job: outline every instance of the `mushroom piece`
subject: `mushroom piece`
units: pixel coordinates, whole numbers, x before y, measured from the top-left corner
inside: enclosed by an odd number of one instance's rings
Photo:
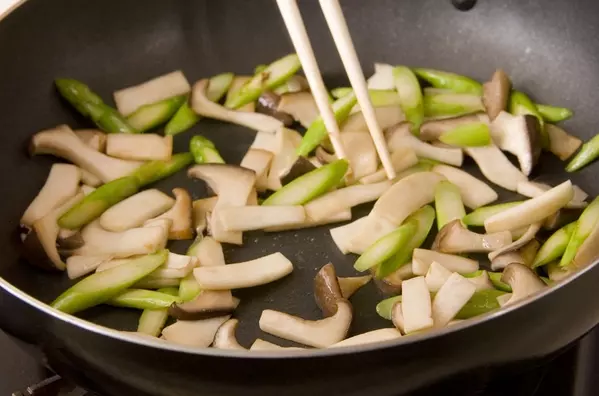
[[[536,197],[528,200],[518,205],[496,214],[486,219],[484,223],[487,232],[497,232],[507,230],[512,230],[538,222],[540,222],[563,207],[572,200],[574,193],[571,182],[567,181]]]
[[[119,232],[123,231],[143,225],[146,221],[164,213],[173,207],[175,200],[160,191],[156,189],[149,189],[138,193],[120,202],[106,210],[100,217],[99,221],[102,227],[108,231]]]
[[[147,161],[152,160],[162,160],[166,161],[170,159],[172,155],[173,143],[173,135],[162,136],[150,133],[140,134],[122,134],[108,134],[106,140],[106,154],[110,156],[123,159]]]
[[[281,98],[281,96],[277,94],[272,91],[266,90],[261,95],[258,99],[256,106],[256,111],[259,113],[265,114],[274,118],[280,121],[286,126],[291,126],[294,121],[293,117],[289,114],[283,111],[279,111],[278,108]]]
[[[420,133],[419,138],[424,141],[436,141],[443,134],[460,126],[469,124],[482,122],[488,124],[489,122],[489,117],[483,113],[477,113],[457,117],[453,117],[435,120],[430,120],[423,123],[420,127]]]
[[[67,164],[54,164],[51,169],[44,185],[32,202],[30,204],[21,218],[20,223],[25,226],[31,227],[34,222],[42,218],[55,208],[63,204],[79,192],[79,184],[81,177],[81,172],[76,166]]]
[[[496,249],[489,253],[488,257],[491,262],[496,257],[502,254],[520,249],[534,239],[537,233],[541,227],[541,222],[537,223],[534,223],[529,226],[527,231],[520,238],[515,241],[504,246]],[[511,238],[511,232],[510,234],[510,240]]]
[[[339,249],[345,254],[349,252],[357,254],[362,254],[379,239],[393,231],[397,228],[396,224],[382,217],[373,215],[371,215],[358,219],[353,222],[330,230],[331,236]]]
[[[503,307],[508,303],[512,296],[512,293],[507,293],[497,297],[496,299],[500,307]]]
[[[379,160],[374,144],[370,135],[362,130],[360,131],[347,131],[340,135],[341,141],[352,170],[352,175],[355,179],[359,179],[364,176],[374,173],[377,169]]]
[[[477,261],[467,258],[455,255],[447,254],[431,250],[417,248],[413,250],[412,270],[415,275],[425,275],[433,261],[436,261],[452,272],[465,273],[470,273],[479,270],[479,264]]]
[[[152,273],[151,276],[158,278],[173,278],[180,279],[184,278],[191,273],[191,272],[197,265],[197,259],[186,255],[181,255],[173,253],[169,253],[168,256],[167,261]]]
[[[510,191],[516,191],[518,183],[529,179],[516,167],[510,161],[496,145],[492,144],[491,145],[478,147],[470,147],[464,148],[465,153],[469,155],[477,164],[480,170],[488,180]]]
[[[264,150],[275,154],[277,147],[277,142],[278,138],[277,138],[276,134],[263,132],[257,132],[255,136],[254,140],[250,146],[250,149]]]
[[[169,315],[179,320],[198,320],[232,313],[238,307],[239,300],[233,297],[230,290],[217,291],[203,290],[196,298],[190,301],[181,303],[176,303],[169,307]]]
[[[95,271],[98,267],[107,262],[113,259],[113,257],[104,255],[105,256],[72,256],[66,259],[66,268],[69,279],[75,279],[83,276],[87,274]]]
[[[194,248],[190,248],[189,254],[191,254],[199,260],[199,266],[205,267],[224,266],[225,262],[223,250],[221,244],[211,237],[204,237]]]
[[[259,320],[260,329],[265,332],[284,339],[319,348],[326,348],[343,340],[346,336],[353,317],[351,304],[345,300],[339,300],[337,303],[337,310],[334,315],[320,320],[307,320],[281,312],[270,310],[264,310]]]
[[[411,148],[403,147],[398,149],[391,153],[390,157],[392,166],[396,172],[401,172],[417,164],[418,163],[418,159],[415,153]],[[373,173],[363,177],[359,181],[360,184],[372,184],[384,181],[387,179],[386,171],[382,168]]]
[[[576,272],[577,268],[573,266],[562,267],[559,265],[559,261],[555,261],[550,263],[546,265],[547,275],[550,280],[555,282],[559,282],[567,278]]]
[[[476,290],[476,286],[466,278],[454,272],[441,287],[435,296],[432,303],[432,315],[434,326],[438,328],[446,326],[457,314],[460,310],[470,299],[474,294]],[[402,307],[405,305],[405,296],[402,301]]]
[[[268,184],[268,179],[267,179],[269,167],[273,158],[273,153],[262,149],[249,148],[241,162],[240,166],[254,171],[256,179],[256,190],[260,192],[266,191]]]
[[[50,270],[64,270],[66,267],[59,254],[56,246],[56,242],[59,231],[59,227],[57,223],[58,218],[83,198],[83,193],[80,192],[69,199],[60,206],[52,210],[47,214],[33,223],[29,232],[23,242],[23,254],[29,263],[43,269]]]
[[[518,251],[512,251],[497,255],[491,260],[491,271],[498,271],[502,270],[510,264],[513,263],[517,263],[521,264],[526,265],[526,262],[522,256]]]
[[[391,152],[407,147],[412,149],[418,157],[426,158],[457,166],[461,166],[463,161],[463,154],[461,149],[457,148],[448,148],[436,147],[420,140],[411,133],[411,124],[407,122],[403,122],[386,130],[385,133],[388,147]]]
[[[107,135],[103,132],[99,130],[95,129],[81,129],[79,130],[75,130],[73,131],[78,137],[81,140],[88,146],[94,150],[101,152],[104,152],[106,147],[106,139]]]
[[[492,76],[491,80],[483,84],[483,96],[482,98],[483,104],[491,121],[496,119],[500,112],[506,110],[511,91],[511,87],[512,85],[510,80],[506,73],[501,69],[497,69]]]
[[[501,281],[510,285],[512,289],[512,295],[505,305],[513,304],[526,298],[546,287],[545,283],[528,267],[524,265],[516,263],[512,263],[505,268],[501,277]]]
[[[429,268],[425,277],[425,281],[430,292],[437,292],[449,278],[453,273],[440,264],[436,262],[432,262]]]
[[[517,187],[518,194],[531,198],[538,197],[552,188],[550,185],[543,183],[527,181],[528,182],[520,182]],[[585,201],[588,196],[589,195],[576,185],[572,186],[574,193],[572,200],[564,207],[567,209],[580,209],[584,208],[588,205]]]
[[[543,228],[546,230],[556,230],[578,219],[582,213],[584,209],[582,208],[572,209],[568,209],[564,208],[559,210],[553,214],[547,217],[543,222]]]
[[[401,293],[402,287],[402,282],[407,279],[414,277],[410,271],[405,271],[410,267],[407,265],[402,267],[398,270],[387,276],[381,279],[375,277],[374,282],[378,289],[385,295],[393,296]]]
[[[486,252],[492,252],[502,248],[508,246],[512,243],[512,234],[508,231],[503,231],[494,233],[480,234],[471,231],[464,227],[460,220],[454,220],[447,224],[440,230],[435,239],[432,249],[438,251],[445,253],[463,253]]]
[[[85,241],[83,239],[79,230],[60,229],[57,238],[56,244],[59,250],[71,250],[76,249],[84,245]]]
[[[269,227],[264,229],[264,231],[269,232],[274,232],[307,228],[315,227],[328,224],[342,222],[346,221],[351,220],[352,216],[351,209],[346,209],[326,218],[319,221],[315,221],[307,217],[303,222],[274,227]]]
[[[324,164],[330,163],[335,161],[339,158],[334,154],[329,153],[323,146],[318,146],[315,151],[315,155],[318,160]]]
[[[293,271],[293,265],[282,253],[274,253],[257,259],[239,263],[222,266],[201,266],[193,270],[195,278],[203,289],[210,290],[225,290],[251,287],[269,283],[282,278]]]
[[[271,163],[267,178],[267,188],[274,191],[279,190],[282,186],[281,177],[288,173],[298,158],[296,151],[301,142],[301,136],[297,131],[286,128],[281,128],[276,134],[276,147],[274,151],[274,156]]]
[[[349,346],[361,345],[373,343],[380,342],[388,341],[397,339],[401,337],[401,332],[394,328],[382,328],[384,329],[379,329],[360,334],[346,339],[328,347],[333,348]]]
[[[393,74],[393,66],[389,64],[375,63],[374,66],[375,73],[367,80],[367,85],[368,89],[395,89],[395,86]]]
[[[203,116],[244,126],[254,130],[273,134],[284,125],[280,121],[272,117],[262,114],[250,112],[231,110],[209,100],[206,96],[206,91],[209,81],[208,79],[203,79],[194,84],[192,89],[191,104],[192,109],[198,114]]]
[[[507,151],[515,155],[518,159],[519,165],[521,170],[524,175],[529,176],[533,168],[538,162],[541,152],[541,127],[537,118],[531,115],[523,115],[515,116],[503,111],[495,118],[491,124],[491,135],[494,142],[501,150]]]
[[[51,154],[65,159],[97,176],[105,183],[128,175],[140,166],[142,162],[124,160],[110,157],[94,150],[82,142],[72,130],[67,125],[61,125],[56,128],[42,131],[35,134],[31,140],[30,151],[31,155],[44,154]]]
[[[197,234],[202,234],[207,226],[207,219],[209,219],[214,208],[218,200],[217,196],[205,198],[193,201],[192,207],[193,211],[192,217],[193,219],[193,226]]]
[[[252,77],[245,75],[238,75],[233,78],[226,95],[225,103],[228,103],[231,97],[235,96],[239,91]],[[244,112],[248,112],[252,113],[256,110],[255,102],[252,101],[236,109],[237,111]]]
[[[168,238],[172,240],[185,240],[193,238],[192,219],[192,200],[187,190],[180,188],[176,188],[171,191],[175,197],[175,202],[170,209],[161,215],[150,220],[149,221],[168,219],[172,220],[172,225],[170,228]]]
[[[269,342],[258,338],[254,342],[250,347],[250,351],[263,351],[286,350],[297,350],[304,349],[306,348],[290,347],[283,347]]]
[[[518,250],[524,262],[524,264],[532,268],[535,258],[542,244],[535,238],[534,238]]]
[[[405,121],[405,116],[399,106],[396,105],[392,106],[375,107],[374,112],[380,128],[384,130],[393,126],[401,122]],[[341,137],[345,133],[350,131],[359,132],[363,132],[369,130],[363,115],[361,111],[349,115],[349,116],[341,126]]]
[[[281,184],[285,185],[289,183],[299,177],[316,169],[317,167],[308,159],[304,157],[300,156],[296,160],[293,164],[280,178]]]
[[[88,187],[98,187],[103,184],[102,180],[94,174],[84,169],[80,169],[81,175],[81,182]],[[84,192],[87,196],[88,193],[84,191]]]
[[[179,344],[197,347],[206,348],[210,346],[213,342],[218,329],[230,318],[230,315],[223,316],[195,321],[178,321],[173,324],[166,327],[162,330],[162,337],[167,341]]]
[[[400,299],[394,303],[391,309],[391,318],[392,322],[398,331],[403,334],[406,334],[405,329],[405,322],[404,320],[401,299]],[[402,296],[397,296],[400,297]]]
[[[331,263],[324,265],[314,278],[314,294],[316,302],[325,317],[333,316],[337,311],[338,300],[339,301],[344,299],[334,267]]]
[[[490,186],[466,172],[451,166],[440,164],[434,166],[432,169],[433,172],[440,174],[445,177],[448,181],[457,186],[460,192],[464,205],[471,209],[475,209],[488,204],[498,199],[498,195]]]
[[[86,196],[92,193],[92,192],[96,190],[96,188],[89,185],[88,185],[85,184],[81,185],[81,190],[85,196]],[[83,169],[82,171],[82,180],[83,178]]]
[[[478,291],[495,289],[486,270],[482,270],[480,274],[474,277],[468,278],[467,279],[474,285],[476,289],[474,290]]]
[[[338,277],[338,281],[342,296],[344,299],[348,299],[359,289],[368,283],[373,277],[368,275],[367,276],[345,277]]]
[[[247,350],[239,344],[236,338],[235,333],[237,326],[239,322],[237,319],[230,319],[222,325],[221,325],[215,335],[212,347],[219,349],[240,350]]]
[[[556,155],[560,160],[564,161],[568,159],[579,149],[583,142],[578,138],[569,134],[561,128],[553,124],[545,123],[544,127],[549,137],[549,151]]]
[[[303,206],[244,206],[242,207],[225,207],[218,211],[216,221],[219,221],[225,231],[246,231],[262,229],[270,227],[283,226],[305,222],[306,214]]]
[[[289,115],[307,129],[318,117],[319,112],[314,99],[310,92],[292,92],[281,95],[278,103],[277,110]]]
[[[599,256],[599,227],[595,226],[591,232],[577,250],[572,262],[571,266],[578,269],[584,268],[590,265],[596,261]]]
[[[403,331],[407,334],[431,328],[433,325],[431,297],[424,277],[420,276],[404,281],[402,287],[402,292],[401,313],[403,320]],[[392,317],[396,315],[394,311]],[[395,311],[395,305],[393,310]]]

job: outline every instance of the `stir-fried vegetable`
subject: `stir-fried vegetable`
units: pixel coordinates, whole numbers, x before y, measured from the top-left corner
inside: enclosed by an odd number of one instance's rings
[[[156,337],[159,336],[167,321],[168,317],[168,308],[163,308],[161,309],[145,309],[141,315],[138,324],[137,332]],[[177,296],[177,288],[164,288],[157,291],[160,293],[173,296]]]
[[[208,163],[225,163],[225,162],[220,155],[213,142],[206,138],[200,135],[195,135],[190,141],[190,151],[193,156],[195,161],[197,164]]]
[[[482,93],[482,85],[476,81],[464,76],[453,73],[437,70],[422,68],[414,68],[414,73],[420,78],[426,81],[436,88],[447,89],[457,93],[468,93],[475,94],[480,96]]]

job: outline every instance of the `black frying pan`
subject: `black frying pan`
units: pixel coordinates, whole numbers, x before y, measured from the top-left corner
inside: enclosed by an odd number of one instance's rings
[[[78,128],[90,125],[59,99],[51,82],[57,75],[82,79],[107,99],[114,90],[180,68],[191,81],[225,71],[249,74],[255,66],[293,51],[274,2],[265,0],[179,1],[95,0],[30,0],[0,23],[0,184],[2,191],[0,238],[2,257],[0,268],[0,326],[11,333],[41,346],[54,366],[87,387],[107,395],[265,395],[398,394],[458,373],[545,357],[574,342],[599,322],[599,301],[596,297],[599,269],[595,265],[524,304],[436,332],[407,337],[399,341],[340,350],[269,355],[207,350],[198,350],[134,339],[95,324],[129,331],[135,328],[138,312],[101,307],[87,311],[78,319],[52,311],[45,305],[69,285],[66,275],[42,273],[20,260],[14,236],[19,217],[43,183],[53,160],[48,157],[27,158],[23,148],[32,133],[64,122]],[[539,101],[567,106],[577,111],[567,128],[585,140],[595,133],[599,56],[597,16],[599,3],[589,0],[481,1],[471,12],[459,12],[447,1],[344,0],[342,4],[367,75],[375,61],[434,67],[469,75],[484,82],[497,66],[506,69],[519,89],[532,94]],[[297,267],[292,275],[273,284],[234,293],[243,300],[235,315],[241,322],[237,337],[247,347],[257,336],[273,340],[258,330],[257,319],[263,309],[272,308],[314,319],[320,316],[312,297],[312,278],[322,265],[332,260],[341,275],[351,275],[353,258],[340,255],[325,228],[268,235],[248,232],[245,247],[225,249],[227,262],[241,261],[281,250]],[[346,83],[337,54],[316,1],[305,0],[300,2],[322,71],[330,85]],[[254,136],[249,130],[204,119],[192,131],[176,137],[176,151],[185,151],[189,137],[200,132],[214,140],[227,162],[238,163]],[[375,315],[374,306],[383,296],[370,284],[352,298],[356,314],[351,334],[390,325]],[[204,184],[190,181],[182,172],[157,185],[161,190],[183,185],[197,198],[208,195]],[[599,194],[594,165],[572,176],[573,180],[593,196]],[[538,173],[555,181],[566,179],[562,163],[545,156]],[[363,215],[369,208],[361,208],[354,217]],[[184,243],[173,248],[182,251]]]

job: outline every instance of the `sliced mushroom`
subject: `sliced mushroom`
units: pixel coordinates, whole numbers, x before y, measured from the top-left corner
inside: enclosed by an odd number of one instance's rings
[[[390,157],[393,167],[396,172],[401,172],[417,164],[418,163],[418,159],[414,151],[410,148],[406,147],[402,147],[391,153]],[[384,181],[387,179],[386,171],[382,168],[375,172],[363,177],[358,181],[362,184],[372,184]]]
[[[132,228],[139,227],[144,224],[144,222],[164,213],[173,207],[175,200],[160,191],[156,189],[150,189],[138,193],[118,203],[107,210],[101,215],[99,220],[102,227],[108,231],[119,232]]]
[[[36,221],[42,218],[54,209],[63,204],[79,192],[79,184],[81,177],[81,172],[76,166],[67,164],[54,164],[51,169],[44,185],[37,195],[27,208],[20,221],[22,225],[30,227]]]
[[[341,136],[341,141],[350,164],[354,178],[359,179],[364,176],[374,173],[377,169],[378,165],[378,156],[370,134],[363,131],[346,131]]]
[[[196,245],[194,249],[189,252],[193,255],[199,260],[199,266],[206,267],[221,266],[225,265],[224,253],[221,244],[211,237],[205,237]]]
[[[235,96],[241,87],[247,83],[252,77],[250,76],[236,75],[233,79],[230,85],[226,95],[225,102],[226,104],[228,102],[230,97]],[[256,107],[254,102],[250,102],[238,108],[237,107],[237,111],[244,112],[250,112],[250,113],[254,112]]]
[[[195,321],[178,321],[171,325],[166,327],[162,331],[162,337],[167,341],[179,344],[197,347],[206,348],[210,346],[213,342],[218,329],[230,318],[230,314],[218,317]]]
[[[425,281],[430,292],[437,292],[449,278],[451,275],[453,273],[440,264],[436,262],[432,262],[428,269],[427,273],[425,277]]]
[[[240,166],[254,171],[256,175],[256,190],[260,192],[266,191],[268,184],[268,179],[267,179],[269,167],[273,158],[273,153],[262,149],[256,149],[250,148],[246,153],[241,162]]]
[[[443,134],[459,126],[475,123],[483,122],[488,124],[489,118],[485,113],[477,113],[457,117],[453,117],[436,120],[430,120],[425,122],[421,125],[419,138],[424,141],[436,141]]]
[[[90,194],[97,189],[93,187],[88,185],[83,184],[82,186],[81,184],[81,190],[85,196],[89,195]],[[82,171],[82,175],[83,177],[83,173]]]
[[[23,253],[25,257],[31,264],[46,270],[63,270],[67,267],[62,260],[57,250],[56,242],[59,231],[57,223],[57,219],[83,198],[83,193],[79,192],[61,205],[53,209],[43,217],[37,220],[32,224],[31,229],[23,241]]]
[[[374,282],[377,287],[382,293],[382,294],[392,296],[401,293],[402,286],[402,282],[407,279],[414,277],[413,274],[406,273],[405,269],[409,266],[405,265],[398,270],[387,276],[381,279],[374,277]]]
[[[507,293],[497,297],[496,299],[500,307],[503,307],[508,303],[512,296],[512,293]]]
[[[574,197],[574,193],[571,181],[567,181],[536,197],[528,200],[516,206],[496,214],[486,219],[484,223],[487,232],[496,232],[515,229],[541,221],[566,205]]]
[[[69,127],[64,124],[55,128],[36,133],[31,140],[30,151],[31,155],[44,154],[49,154],[63,158],[88,171],[100,178],[105,183],[128,175],[142,164],[141,162],[124,160],[113,158],[92,149],[81,141]]]
[[[543,223],[543,228],[547,230],[556,230],[578,219],[582,213],[584,209],[582,208],[572,209],[568,209],[564,208],[559,210],[545,219]]]
[[[369,89],[395,89],[395,86],[393,74],[393,68],[390,64],[376,63],[375,62],[374,67],[375,72],[367,81],[367,85]]]
[[[467,278],[475,287],[477,292],[478,291],[495,289],[486,270],[482,270],[484,271],[481,271],[480,275],[474,276],[476,277]]]
[[[491,133],[494,143],[502,150],[507,151],[515,155],[518,159],[521,171],[524,175],[529,176],[533,168],[537,163],[541,153],[541,127],[537,118],[531,115],[526,115],[514,116],[506,112],[501,112],[494,120],[491,124]]]
[[[346,336],[352,320],[352,308],[350,303],[344,300],[340,300],[337,304],[337,310],[334,315],[320,320],[307,320],[281,312],[270,310],[264,310],[260,318],[259,323],[260,329],[265,332],[276,336],[282,338],[318,348],[325,348],[343,340]]]
[[[192,109],[198,114],[207,117],[237,124],[262,132],[271,133],[273,134],[284,125],[280,121],[272,117],[262,114],[250,112],[231,110],[211,101],[207,98],[205,93],[209,80],[203,79],[194,84],[192,91],[191,104]]]
[[[207,225],[207,219],[209,219],[214,208],[218,200],[217,196],[205,198],[194,201],[192,205],[193,209],[193,226],[197,234],[201,234],[206,229]]]
[[[106,154],[110,156],[123,159],[147,161],[150,160],[170,160],[172,155],[173,143],[173,139],[172,135],[162,136],[155,134],[148,133],[142,134],[124,134],[111,134],[107,135],[106,144]]]
[[[520,182],[517,187],[518,194],[531,198],[538,197],[552,188],[550,185],[543,183],[527,181],[528,182]],[[588,204],[584,201],[589,195],[576,185],[572,186],[574,193],[572,200],[564,207],[567,209],[580,209],[586,207]]]
[[[592,231],[582,244],[577,250],[573,260],[571,266],[575,268],[584,268],[590,265],[596,261],[599,256],[599,227],[594,227]]]
[[[416,248],[413,253],[412,270],[415,275],[425,275],[433,261],[436,261],[452,272],[465,273],[470,273],[479,270],[479,263],[474,260],[460,256],[442,253],[431,250]]]
[[[104,152],[106,147],[106,139],[107,135],[101,131],[96,129],[82,129],[78,130],[74,130],[74,133],[88,146],[94,150],[101,152]]]
[[[541,227],[541,222],[537,223],[534,223],[529,226],[527,231],[517,240],[509,244],[503,246],[494,250],[488,254],[489,261],[491,261],[496,257],[502,254],[520,249],[534,239],[537,233]],[[510,234],[510,240],[511,238],[511,232]]]
[[[479,147],[472,147],[464,148],[464,151],[474,160],[485,177],[490,181],[510,191],[516,191],[518,183],[523,181],[527,181],[527,177],[517,168],[513,165],[497,146],[491,145]]]
[[[308,159],[304,157],[300,156],[296,160],[292,166],[280,178],[282,186],[289,183],[299,177],[316,169],[317,167]]]
[[[533,263],[536,256],[541,246],[540,242],[535,238],[534,238],[518,250],[524,261],[524,264],[532,268]]]
[[[427,329],[433,327],[432,308],[430,294],[424,277],[419,276],[414,278],[404,281],[402,287],[402,298],[401,307],[403,319],[403,331],[407,334]]]
[[[274,253],[254,260],[233,264],[229,264],[224,266],[200,267],[194,269],[194,276],[203,289],[212,290],[223,290],[252,287],[272,282],[282,278],[293,271],[293,265],[282,253]]]
[[[512,244],[512,234],[508,231],[504,231],[495,233],[481,234],[473,232],[464,227],[460,219],[452,221],[444,226],[437,235],[433,244],[433,249],[445,253],[463,253],[486,252],[492,252]]]
[[[323,146],[318,146],[315,151],[315,155],[317,159],[321,162],[325,164],[333,162],[337,160],[338,159],[336,155],[334,154],[329,153]]]
[[[521,254],[517,251],[508,252],[498,255],[494,256],[494,257],[491,261],[491,271],[498,271],[502,270],[510,264],[513,263],[517,263],[526,265],[525,261]]]
[[[432,171],[442,175],[450,182],[459,188],[464,205],[471,209],[475,209],[488,204],[498,199],[498,195],[490,186],[466,172],[454,167],[440,164],[433,167]]]
[[[493,120],[498,116],[501,111],[506,110],[511,90],[512,83],[506,73],[502,69],[497,69],[492,76],[490,81],[483,84],[483,95],[482,100],[490,119]]]
[[[187,190],[180,188],[176,188],[171,191],[175,197],[175,202],[170,209],[161,215],[152,219],[153,220],[168,219],[172,220],[172,225],[169,232],[169,239],[174,240],[185,240],[193,238],[192,219],[192,200]]]
[[[293,117],[289,114],[283,111],[278,111],[279,104],[281,100],[281,96],[277,94],[272,91],[266,90],[261,95],[257,100],[256,111],[259,113],[265,114],[271,116],[280,121],[286,126],[291,126],[294,121]]]
[[[576,267],[572,266],[562,267],[560,266],[558,261],[549,263],[546,267],[549,279],[555,282],[559,282],[567,278],[576,272]]]
[[[255,149],[268,151],[274,153],[276,152],[278,143],[278,138],[276,134],[263,132],[257,132],[254,139],[253,143],[250,145],[250,149]]]
[[[504,270],[501,279],[502,282],[509,284],[512,289],[512,297],[507,301],[506,305],[512,304],[522,300],[543,289],[546,285],[531,269],[524,265],[516,263],[511,263]]]
[[[297,350],[304,349],[306,348],[290,347],[283,347],[269,342],[258,338],[254,342],[250,347],[250,351],[264,351],[287,350]]]
[[[356,220],[353,222],[330,230],[331,235],[338,248],[344,253],[349,252],[357,254],[362,254],[375,242],[382,237],[393,231],[397,228],[396,224],[382,217],[373,215],[370,215]]]
[[[239,344],[236,338],[235,334],[237,326],[239,322],[237,319],[230,319],[222,325],[221,325],[215,335],[213,343],[213,347],[218,349],[241,350],[247,350]]]
[[[292,167],[298,157],[296,150],[299,146],[301,142],[301,135],[296,131],[282,127],[276,134],[277,140],[277,144],[268,174],[267,181],[267,185],[268,189],[275,191],[282,187],[281,179]]]
[[[568,159],[579,149],[583,142],[578,138],[569,134],[561,128],[552,124],[545,123],[544,127],[549,137],[549,151],[556,155],[560,160],[564,161]]]
[[[393,106],[375,107],[374,110],[375,115],[381,129],[382,130],[389,128],[401,122],[405,121],[405,116],[398,105]],[[352,131],[363,132],[369,130],[363,115],[361,111],[351,114],[341,126],[341,137],[344,133]]]
[[[225,231],[248,231],[300,223],[305,221],[306,214],[303,206],[244,206],[242,207],[225,207],[218,211],[216,221],[219,221]]]
[[[460,310],[470,299],[476,290],[476,286],[467,279],[457,273],[453,273],[441,287],[435,296],[432,303],[432,317],[434,322],[434,326],[438,328],[446,326],[457,314]],[[402,307],[404,306],[406,298],[404,297],[402,301]]]
[[[412,149],[418,157],[426,158],[457,166],[461,166],[463,161],[463,154],[461,149],[457,148],[446,148],[436,147],[420,140],[411,133],[411,123],[404,122],[396,125],[385,131],[386,138],[388,147],[391,152],[407,147]]]
[[[403,334],[406,334],[405,329],[405,323],[403,315],[402,304],[400,299],[393,304],[391,311],[391,318],[392,322],[398,331]],[[397,296],[400,297],[402,296]]]
[[[315,227],[328,224],[342,222],[346,221],[351,220],[352,214],[350,209],[346,209],[331,216],[326,218],[319,221],[315,221],[311,219],[307,218],[302,222],[283,226],[273,227],[266,228],[264,231],[269,232],[274,232],[307,228]]]
[[[345,299],[349,299],[356,291],[368,283],[372,278],[372,276],[357,276],[355,277],[338,277],[339,286],[341,290],[342,297]]]
[[[85,242],[79,230],[60,229],[58,235],[56,243],[59,250],[71,250],[76,249],[82,246]]]
[[[94,174],[84,169],[80,169],[81,175],[81,182],[89,187],[98,187],[103,184],[102,180]]]
[[[278,103],[277,110],[290,115],[294,119],[307,129],[312,122],[318,118],[319,112],[314,99],[310,92],[294,92],[292,93],[288,93],[281,95]]]
[[[184,278],[191,273],[191,272],[197,265],[197,259],[186,255],[181,255],[169,252],[167,261],[152,273],[151,276],[159,278],[173,278],[180,279]]]
[[[339,301],[344,299],[334,267],[331,263],[329,263],[323,266],[314,279],[314,294],[316,302],[325,317],[333,316],[337,311],[337,306]]]
[[[108,262],[114,258],[111,256],[70,256],[66,261],[66,266],[67,272],[69,279],[75,279],[83,276],[87,274],[95,271],[98,267],[104,263]]]
[[[203,290],[196,298],[188,302],[178,303],[172,305],[169,309],[169,315],[179,320],[199,320],[231,313],[238,307],[239,300],[233,297],[230,290],[217,291]]]
[[[328,348],[333,348],[349,346],[369,344],[372,343],[388,341],[397,339],[401,337],[401,332],[394,328],[384,328],[371,331],[351,337],[330,346]]]

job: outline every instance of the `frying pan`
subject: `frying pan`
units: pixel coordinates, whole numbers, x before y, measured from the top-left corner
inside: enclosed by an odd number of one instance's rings
[[[23,149],[33,132],[65,122],[76,128],[90,125],[57,97],[52,82],[58,76],[74,77],[87,83],[106,99],[113,91],[180,68],[191,81],[221,72],[249,73],[255,66],[293,51],[275,4],[270,0],[89,1],[65,0],[29,0],[0,23],[0,220],[0,287],[0,326],[14,335],[40,346],[55,367],[81,384],[105,395],[263,395],[400,394],[457,374],[490,367],[495,370],[515,362],[533,361],[567,347],[599,323],[599,299],[595,297],[599,276],[596,264],[525,303],[435,332],[405,337],[398,341],[334,350],[272,354],[191,349],[132,337],[109,329],[134,330],[139,312],[98,306],[77,317],[60,314],[45,305],[70,285],[65,274],[49,274],[33,269],[20,259],[15,234],[20,215],[42,185],[54,159],[47,157],[28,158]],[[591,0],[480,1],[470,12],[459,12],[448,1],[344,0],[342,6],[367,75],[375,61],[440,68],[464,74],[483,81],[499,66],[509,73],[517,88],[532,94],[539,101],[575,108],[576,116],[565,126],[584,140],[595,134],[596,92],[599,81],[598,3]],[[351,275],[353,258],[339,254],[325,227],[277,234],[248,233],[243,248],[225,248],[227,262],[243,261],[280,250],[296,265],[292,275],[272,284],[234,293],[243,301],[235,314],[240,320],[238,339],[247,347],[257,336],[275,341],[259,331],[256,320],[263,309],[270,308],[312,319],[320,317],[312,296],[312,278],[321,266],[332,260],[341,276]],[[348,84],[317,2],[305,0],[300,5],[322,70],[329,85]],[[193,130],[175,138],[175,151],[185,151],[189,137],[201,132],[214,141],[228,163],[239,163],[254,134],[243,128],[203,119]],[[391,325],[377,316],[373,307],[383,296],[370,284],[352,298],[356,315],[350,334]],[[595,165],[573,175],[565,175],[562,164],[547,155],[537,173],[555,182],[569,177],[593,196],[599,194]],[[176,186],[188,188],[196,198],[209,195],[204,183],[191,181],[181,172],[156,186],[166,191]],[[360,208],[353,215],[362,216],[369,208]],[[186,245],[174,245],[173,250],[182,252]],[[476,174],[472,163],[466,166]],[[503,193],[502,199],[515,198]]]

